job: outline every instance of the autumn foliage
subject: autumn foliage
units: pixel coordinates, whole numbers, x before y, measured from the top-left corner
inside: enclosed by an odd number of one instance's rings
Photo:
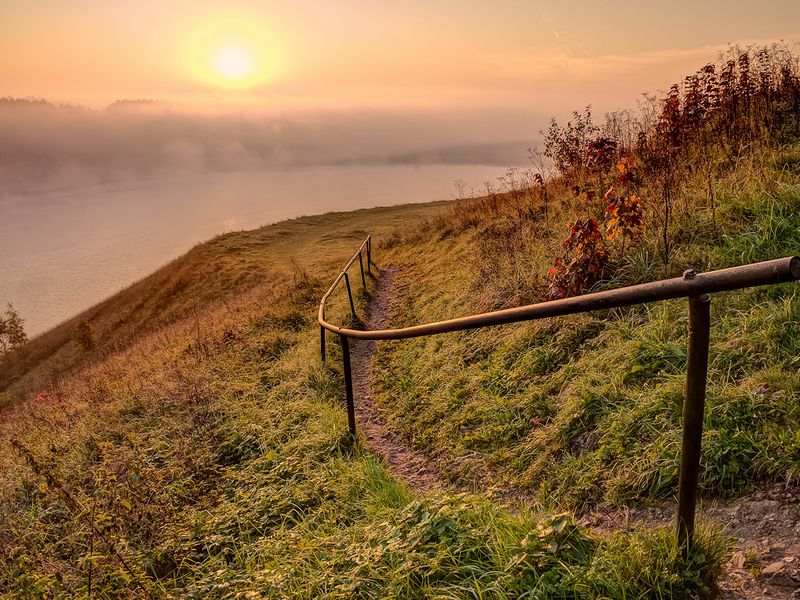
[[[608,219],[606,225],[606,231],[609,240],[621,239],[624,246],[625,240],[636,241],[643,235],[646,225],[643,199],[633,190],[637,180],[632,158],[624,155],[619,161],[616,167],[617,175],[614,183],[604,195],[603,199],[607,203],[606,210]]]
[[[545,137],[545,155],[551,160],[564,189],[572,191],[572,207],[577,214],[562,250],[549,272],[550,286],[546,295],[550,299],[583,293],[624,262],[627,252],[644,239],[649,229],[653,253],[661,257],[663,274],[668,275],[677,244],[675,237],[697,210],[706,210],[715,220],[715,172],[734,165],[749,153],[758,152],[757,145],[784,131],[800,130],[800,81],[797,57],[784,44],[757,48],[732,48],[715,64],[709,64],[668,89],[662,97],[651,96],[639,115],[625,111],[607,115],[603,127],[594,123],[590,107],[574,115],[563,127],[553,119]]]
[[[600,229],[594,219],[579,219],[572,225],[569,236],[563,241],[564,256],[557,258],[548,274],[551,280],[547,295],[548,300],[557,299],[578,294],[588,286],[600,279],[608,262],[608,253],[605,247]]]

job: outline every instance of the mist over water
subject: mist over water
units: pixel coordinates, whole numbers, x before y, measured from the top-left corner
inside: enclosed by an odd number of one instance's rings
[[[252,228],[298,216],[451,198],[455,190],[454,181],[461,179],[478,190],[484,181],[494,180],[506,171],[504,167],[490,166],[429,164],[420,166],[315,166],[234,173],[190,174],[134,182],[89,185],[58,191],[19,193],[0,197],[0,303],[11,302],[25,319],[29,336],[41,333],[114,293],[190,249],[193,245],[225,232]]]
[[[117,102],[103,109],[58,105],[41,100],[0,99],[0,308],[10,301],[25,319],[28,333],[34,336],[91,306],[213,236],[230,231],[254,228],[297,216],[451,198],[458,178],[475,189],[505,173],[507,166],[524,164],[532,127],[521,132],[518,120],[502,113],[481,121],[468,111],[454,110],[447,114],[425,111],[323,111],[272,115],[246,111],[227,113],[204,112],[178,105],[146,101]]]

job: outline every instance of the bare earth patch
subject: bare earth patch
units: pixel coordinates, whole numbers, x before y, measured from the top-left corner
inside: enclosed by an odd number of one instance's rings
[[[445,488],[446,484],[438,468],[431,459],[404,444],[401,440],[387,429],[379,411],[373,404],[373,376],[372,371],[375,340],[356,340],[353,344],[351,357],[357,428],[360,433],[366,437],[368,446],[385,460],[394,474],[405,481],[411,488],[422,492]],[[397,271],[396,267],[389,266],[381,269],[376,288],[371,299],[368,316],[366,323],[367,329],[380,329],[388,327],[387,318],[394,276]]]
[[[752,599],[777,600],[800,598],[800,487],[777,483],[769,488],[755,491],[737,499],[706,502],[698,511],[698,521],[718,524],[734,540],[734,550],[719,583],[722,591],[721,598],[728,600]],[[626,531],[644,527],[671,526],[674,522],[677,508],[673,501],[655,507],[618,509],[596,509],[581,519],[581,524],[599,532]]]

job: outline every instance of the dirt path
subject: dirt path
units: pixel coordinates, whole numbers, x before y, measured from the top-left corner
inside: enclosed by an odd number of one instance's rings
[[[741,600],[748,599],[779,600],[800,599],[800,486],[779,483],[767,488],[756,490],[742,497],[730,500],[705,501],[698,509],[698,522],[711,522],[722,528],[725,533],[733,538],[734,546],[732,554],[719,581],[722,600]],[[674,502],[665,502],[656,507],[619,509],[597,509],[582,517],[579,523],[593,530],[602,533],[629,531],[636,528],[673,527],[677,508]]]
[[[393,474],[402,479],[415,491],[427,491],[447,488],[446,484],[437,466],[426,456],[408,447],[387,429],[378,408],[373,405],[373,357],[375,350],[375,342],[370,340],[359,340],[354,342],[351,356],[353,377],[353,387],[356,409],[357,428],[366,437],[369,447],[381,456],[388,464]],[[388,266],[381,269],[376,288],[372,296],[366,325],[368,329],[380,329],[388,326],[388,312],[394,278],[398,268],[392,266]]]

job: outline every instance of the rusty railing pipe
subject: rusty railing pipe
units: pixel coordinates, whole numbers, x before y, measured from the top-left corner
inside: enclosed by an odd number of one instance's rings
[[[348,270],[358,256],[363,284],[366,289],[362,250],[366,252],[368,269],[372,269],[371,237],[368,236],[321,299],[318,314],[321,336],[321,352],[323,364],[325,360],[325,331],[329,330],[339,336],[342,349],[349,432],[355,436],[356,428],[349,344],[348,338],[382,340],[410,338],[627,306],[684,297],[689,297],[689,331],[686,386],[683,413],[683,425],[677,513],[677,534],[679,546],[685,556],[691,551],[694,530],[710,340],[710,294],[749,287],[784,283],[800,279],[800,257],[788,257],[704,273],[688,270],[680,277],[514,308],[397,329],[371,330],[355,330],[330,324],[325,319],[325,303],[344,277],[353,317],[356,318]]]
[[[356,436],[356,428],[353,391],[351,363],[348,338],[345,336],[339,336],[343,355],[343,364],[345,387],[346,406],[348,419],[348,428],[349,432],[352,436]]]
[[[690,297],[756,286],[783,283],[800,279],[800,257],[789,257],[703,273],[687,272],[681,277],[663,280],[514,308],[403,328],[365,331],[336,326],[323,320],[325,296],[320,304],[318,320],[321,326],[330,331],[350,338],[379,340],[394,339],[403,339],[451,332],[620,307],[684,297]]]
[[[357,316],[354,304],[353,296],[350,281],[349,276],[345,271],[344,275],[345,283],[350,306],[353,319],[356,320]]]
[[[361,251],[359,251],[358,256],[359,261],[360,271],[362,282],[362,286],[365,291],[366,289],[366,280],[365,276],[364,265]]]
[[[687,557],[692,544],[694,528],[698,480],[700,469],[701,447],[709,354],[710,330],[710,296],[706,294],[689,298],[688,350],[686,384],[683,412],[683,425],[679,482],[677,520],[677,533],[679,546]]]

